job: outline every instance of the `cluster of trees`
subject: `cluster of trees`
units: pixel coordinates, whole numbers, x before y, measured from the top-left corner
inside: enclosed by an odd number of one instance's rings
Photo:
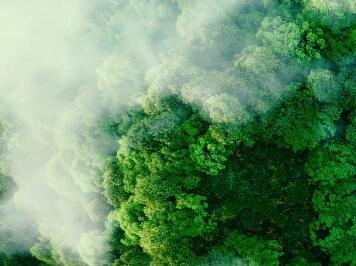
[[[352,0],[314,0],[216,1],[160,0],[138,1],[108,1],[94,18],[91,30],[103,40],[101,46],[114,52],[97,72],[98,101],[104,101],[107,109],[92,117],[86,113],[94,109],[91,105],[77,119],[87,131],[74,124],[80,132],[77,142],[83,147],[78,155],[70,142],[52,161],[54,167],[63,160],[74,160],[73,169],[66,169],[73,180],[68,182],[59,176],[51,176],[55,190],[82,204],[91,219],[93,230],[82,235],[77,252],[42,236],[30,250],[34,258],[26,257],[22,263],[5,261],[4,265],[108,265],[311,265],[356,265],[356,63],[356,7]],[[129,107],[121,103],[123,95],[135,105]],[[0,174],[0,196],[7,183]]]
[[[104,170],[104,195],[113,208],[109,221],[112,231],[114,265],[356,265],[355,198],[356,183],[355,110],[355,81],[352,74],[355,70],[355,19],[351,1],[266,1],[259,3],[226,6],[231,8],[221,16],[221,6],[210,2],[203,7],[196,3],[187,1],[178,3],[181,12],[177,17],[177,31],[184,45],[173,51],[147,74],[148,92],[142,107],[133,108],[115,121],[117,129],[112,131],[120,139],[117,155],[110,157]],[[192,13],[195,8],[206,8],[209,14]],[[212,22],[210,17],[219,16]]]

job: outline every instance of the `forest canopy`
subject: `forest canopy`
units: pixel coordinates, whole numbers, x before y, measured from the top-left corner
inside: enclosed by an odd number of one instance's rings
[[[55,143],[46,150],[49,159],[44,168],[45,179],[61,214],[62,206],[72,218],[53,217],[37,220],[27,213],[10,211],[16,208],[16,191],[21,191],[21,182],[11,170],[12,145],[16,145],[18,136],[7,133],[14,128],[6,117],[2,117],[0,161],[0,265],[61,265],[65,266],[174,265],[286,265],[293,266],[356,265],[356,3],[351,0],[274,0],[254,1],[146,0],[105,0],[97,4],[85,24],[85,29],[104,54],[81,88],[68,86],[71,93],[78,92],[72,107],[64,112],[50,138]],[[21,217],[29,222],[14,230],[4,226]]]

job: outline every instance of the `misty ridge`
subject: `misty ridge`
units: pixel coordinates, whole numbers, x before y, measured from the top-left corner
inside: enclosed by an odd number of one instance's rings
[[[356,265],[356,2],[352,0],[182,0],[0,0],[0,266],[29,265],[98,266],[193,265],[205,266],[246,265],[284,265],[295,266]]]

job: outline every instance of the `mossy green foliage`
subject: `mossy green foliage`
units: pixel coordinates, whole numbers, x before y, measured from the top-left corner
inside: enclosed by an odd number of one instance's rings
[[[169,98],[170,107],[153,113],[147,113],[132,123],[132,129],[142,128],[139,132],[146,132],[141,137],[139,142],[136,134],[130,135],[130,128],[122,140],[115,167],[117,175],[117,181],[124,185],[120,204],[114,203],[116,210],[112,213],[124,234],[122,238],[122,251],[117,250],[117,256],[122,256],[132,248],[141,250],[153,265],[191,265],[204,264],[209,258],[209,254],[219,246],[244,260],[257,265],[276,265],[280,262],[289,262],[292,258],[300,256],[307,260],[321,260],[325,263],[328,259],[327,255],[311,242],[309,226],[317,217],[312,205],[313,183],[303,169],[309,154],[305,152],[295,152],[288,143],[281,144],[282,140],[276,138],[276,142],[259,134],[253,126],[236,134],[227,131],[222,127],[209,123],[190,107],[175,98]],[[157,118],[166,116],[170,113],[180,114],[171,127],[165,131],[154,132],[149,129]],[[253,137],[254,145],[245,140]]]
[[[118,121],[116,133],[120,138],[117,158],[112,157],[104,173],[105,195],[114,209],[110,217],[119,225],[117,236],[121,241],[114,254],[117,258],[115,265],[356,265],[356,245],[355,223],[356,209],[355,194],[356,186],[355,113],[354,46],[355,18],[338,2],[329,5],[326,1],[264,1],[265,3],[245,7],[245,17],[234,17],[232,11],[220,27],[231,35],[225,40],[208,36],[204,26],[200,35],[190,36],[189,29],[179,29],[200,58],[207,54],[216,59],[217,53],[209,54],[213,50],[223,52],[224,65],[215,65],[208,55],[203,62],[188,54],[185,69],[175,70],[180,80],[164,73],[161,80],[153,79],[151,88],[157,89],[154,94],[148,96],[143,107],[129,112]],[[193,101],[189,89],[195,93],[197,84],[206,84],[193,74],[217,76],[216,68],[235,84],[236,88],[225,80],[226,92],[211,97],[205,102]],[[254,32],[256,45],[246,47],[230,46],[231,37],[249,15],[255,16],[256,24],[250,24],[249,33]],[[338,26],[328,22],[328,12],[336,12]],[[175,95],[158,93],[166,87]],[[202,36],[210,40],[209,44],[202,42]],[[190,4],[181,2],[181,8]],[[184,78],[194,82],[183,83]],[[209,82],[207,88],[216,86]],[[347,21],[343,25],[343,15]],[[316,16],[322,16],[321,22]],[[199,72],[198,68],[208,72]]]
[[[119,56],[110,58],[98,72],[102,93],[129,90],[143,85],[147,91],[140,104],[124,112],[112,114],[97,123],[96,130],[103,131],[118,142],[116,153],[108,154],[102,169],[102,183],[92,193],[101,193],[112,209],[105,223],[96,225],[106,231],[110,248],[100,253],[109,258],[93,260],[94,265],[268,265],[356,265],[356,63],[356,7],[352,0],[310,0],[218,1],[160,0],[132,1],[105,1],[106,13],[97,13],[99,22],[95,29],[103,40],[102,46],[114,50]],[[32,255],[46,265],[84,265],[79,256],[49,240],[41,238],[31,249]],[[142,63],[141,56],[145,54],[121,48],[130,30],[129,26],[136,18],[141,28],[139,32],[158,56],[150,62]],[[8,187],[0,174],[0,194]],[[22,256],[16,257],[12,260],[21,265]],[[100,249],[89,241],[87,246]]]

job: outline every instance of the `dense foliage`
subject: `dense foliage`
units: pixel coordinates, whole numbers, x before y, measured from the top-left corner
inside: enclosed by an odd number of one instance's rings
[[[189,53],[177,56],[173,55],[148,74],[149,88],[147,100],[141,109],[130,111],[115,122],[117,126],[116,134],[120,139],[117,157],[111,158],[104,174],[104,194],[113,208],[111,223],[116,223],[120,226],[121,243],[115,251],[116,265],[235,265],[233,258],[249,265],[356,265],[355,198],[356,151],[354,139],[355,83],[351,78],[355,70],[355,17],[346,2],[307,1],[303,2],[284,1],[279,3],[244,5],[244,13],[232,11],[212,28],[202,24],[197,32],[179,26],[190,14],[185,14],[186,3],[181,3],[182,14],[178,15],[177,29],[187,41]],[[239,36],[255,40],[254,45],[242,46]],[[337,22],[331,23],[333,11],[338,17]],[[244,33],[246,25],[254,29]],[[200,55],[192,57],[191,50]]]
[[[115,55],[106,60],[97,72],[99,89],[105,97],[105,92],[144,88],[145,92],[138,103],[106,113],[89,126],[93,133],[85,136],[85,147],[105,137],[111,152],[99,153],[100,177],[95,180],[84,180],[85,176],[76,175],[83,197],[105,202],[105,211],[95,210],[95,204],[85,207],[92,219],[94,229],[82,236],[76,252],[42,236],[31,248],[31,254],[45,265],[293,265],[356,265],[356,47],[356,6],[352,0],[314,0],[218,1],[160,0],[134,1],[110,1],[91,26],[97,37],[107,40],[101,45],[115,51]],[[139,20],[143,38],[157,54],[157,58],[147,60],[149,56],[119,49],[133,27],[125,27],[125,20]],[[31,265],[30,260],[19,256],[13,263],[4,261],[4,265]],[[0,174],[0,196],[8,185]],[[83,153],[82,157],[97,162],[90,155]],[[64,185],[63,194],[73,191]]]

